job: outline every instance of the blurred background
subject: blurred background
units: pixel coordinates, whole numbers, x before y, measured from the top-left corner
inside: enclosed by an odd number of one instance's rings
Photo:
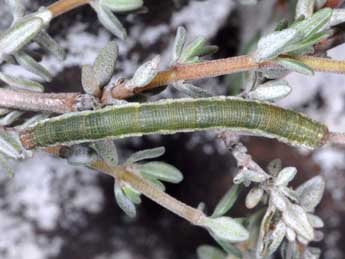
[[[113,192],[113,181],[108,176],[83,168],[69,165],[63,160],[38,152],[32,159],[18,164],[16,175],[13,179],[8,179],[5,174],[0,174],[0,259],[196,259],[196,248],[202,244],[214,244],[207,232],[188,223],[144,198],[135,220],[129,220],[115,203]],[[238,55],[246,44],[257,34],[269,31],[281,18],[293,15],[291,11],[295,1],[271,0],[253,1],[213,0],[202,1],[184,0],[144,0],[148,12],[119,16],[128,30],[128,41],[118,40],[120,55],[114,79],[131,75],[139,65],[155,54],[162,55],[161,69],[166,68],[169,64],[170,53],[177,26],[182,25],[187,28],[189,37],[203,36],[221,49],[213,57],[220,58]],[[185,179],[181,184],[168,186],[168,193],[194,207],[203,201],[210,212],[232,184],[232,178],[236,172],[236,162],[214,132],[135,138],[118,141],[121,156],[125,157],[133,151],[165,145],[167,152],[161,159],[176,166],[184,173]],[[316,245],[323,249],[322,259],[345,259],[345,223],[342,219],[345,215],[345,147],[329,146],[313,152],[291,147],[273,140],[251,137],[243,140],[254,160],[264,167],[273,159],[280,158],[285,166],[296,166],[299,172],[293,183],[294,186],[320,173],[326,180],[327,190],[316,212],[325,221],[324,240]],[[99,23],[94,12],[87,6],[64,15],[53,21],[49,31],[67,51],[67,60],[61,62],[50,56],[44,56],[43,63],[55,76],[53,81],[46,85],[48,90],[58,92],[81,91],[80,64],[92,64],[98,52],[112,37]],[[318,73],[313,77],[291,74],[286,78],[294,88],[292,94],[278,104],[304,113],[328,125],[334,131],[345,131],[345,76]],[[218,95],[230,93],[236,88],[236,81],[232,76],[198,81],[198,85]],[[4,1],[0,0],[0,30],[5,29],[10,23],[11,19]],[[8,73],[37,79],[32,75],[17,66],[6,65],[2,69]],[[243,196],[231,211],[231,216],[243,216],[250,212],[244,208]],[[337,59],[345,59],[345,46],[340,46],[328,52],[330,56]],[[45,0],[25,0],[28,10],[36,10],[39,6],[51,3]],[[183,97],[168,88],[159,95],[151,98]]]

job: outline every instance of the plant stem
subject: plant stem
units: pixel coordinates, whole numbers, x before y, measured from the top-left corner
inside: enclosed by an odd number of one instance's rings
[[[175,66],[168,70],[160,72],[149,84],[143,87],[132,87],[130,88],[126,86],[126,82],[121,82],[112,89],[111,94],[114,99],[125,99],[138,93],[142,92],[183,80],[193,80],[219,76],[241,72],[257,70],[263,68],[272,68],[280,66],[272,61],[267,61],[260,63],[256,63],[248,54],[243,56],[233,57],[228,58],[202,62],[194,64],[182,65]],[[345,61],[338,61],[325,58],[306,56],[299,56],[294,58],[309,66],[316,71],[339,73],[345,73]],[[103,95],[102,100],[106,99],[108,94],[106,91]]]
[[[112,176],[117,180],[126,182],[138,191],[148,198],[157,203],[168,210],[181,217],[185,219],[194,225],[200,225],[201,220],[206,217],[203,212],[199,210],[189,206],[178,200],[166,193],[158,189],[144,179],[132,172],[130,169],[122,167],[116,167],[112,168],[108,166],[102,161],[97,161],[92,163],[91,167]]]
[[[0,107],[14,109],[36,111],[44,112],[63,113],[77,111],[76,107],[77,99],[81,94],[75,93],[63,93],[55,94],[41,93],[25,91],[17,91],[9,89],[4,88],[0,88]]]
[[[60,0],[48,6],[47,9],[51,11],[54,18],[61,15],[78,7],[89,3],[91,1],[89,0]]]

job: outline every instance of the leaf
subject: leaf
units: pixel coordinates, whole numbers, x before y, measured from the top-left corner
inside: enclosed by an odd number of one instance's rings
[[[211,94],[205,90],[199,87],[194,86],[194,85],[182,82],[178,82],[171,85],[175,88],[175,89],[188,96],[194,98],[203,98],[210,97],[213,95]]]
[[[211,217],[216,218],[214,217],[219,217],[225,215],[232,207],[238,198],[240,194],[243,189],[243,185],[240,185],[234,184],[227,192],[218,203]]]
[[[117,60],[118,54],[118,49],[117,45],[115,41],[111,41],[101,50],[97,57],[93,66],[93,70],[95,71],[95,76],[99,82],[99,86],[104,86],[109,82],[113,75],[115,69],[115,65]]]
[[[254,54],[253,57],[257,62],[259,62],[270,59],[276,57],[284,51],[284,48],[293,42],[297,41],[301,36],[296,29],[293,29],[289,28],[278,32],[274,32],[268,35],[263,37],[259,40],[257,49]]]
[[[262,170],[258,170],[256,171],[247,169],[243,169],[242,171],[244,175],[244,178],[252,182],[260,183],[265,181],[271,177]]]
[[[81,80],[83,89],[86,93],[96,97],[100,95],[101,93],[100,85],[95,75],[95,71],[93,70],[92,66],[88,65],[84,65],[83,67],[82,65],[81,76]]]
[[[199,246],[197,250],[198,259],[226,259],[226,254],[224,253],[219,249],[215,247],[207,245],[201,245],[203,246]]]
[[[22,147],[19,140],[18,134],[15,132],[0,130],[0,152],[8,157],[15,159],[18,159],[23,158],[22,149]]]
[[[172,58],[172,62],[173,64],[177,62],[180,57],[182,53],[186,38],[186,31],[184,27],[180,26],[177,29],[176,35],[173,46]]]
[[[118,165],[118,154],[116,146],[113,140],[102,140],[94,143],[94,145],[93,145],[96,151],[100,156],[109,166],[113,166],[114,167]]]
[[[287,226],[294,230],[297,234],[308,241],[310,241],[314,239],[314,233],[313,228],[308,219],[307,215],[302,207],[299,206],[295,204],[289,203],[286,207],[282,214],[283,219]]]
[[[279,159],[275,159],[273,160],[269,163],[267,167],[267,171],[273,176],[277,176],[280,171],[281,171],[282,167],[282,161]]]
[[[289,27],[296,30],[303,35],[303,39],[307,38],[316,33],[320,32],[321,29],[329,22],[332,15],[332,9],[330,8],[323,8],[312,15],[311,17],[304,20],[296,23]]]
[[[270,194],[270,201],[277,209],[281,211],[285,211],[286,208],[288,204],[288,202],[284,196],[282,195],[280,191],[275,189],[276,188],[272,188]]]
[[[333,9],[332,15],[329,22],[329,26],[335,26],[337,25],[345,22],[345,9],[337,8],[339,9]]]
[[[147,149],[139,151],[134,153],[127,159],[126,164],[132,164],[143,160],[156,158],[162,156],[165,152],[165,148],[163,147],[156,147],[158,148]]]
[[[297,173],[297,169],[294,167],[286,167],[280,171],[275,181],[275,185],[280,186],[287,186],[290,181],[294,179],[294,178]]]
[[[273,255],[274,252],[278,249],[282,242],[285,236],[286,232],[286,226],[285,224],[281,219],[275,226],[274,230],[271,232],[268,238],[267,256]]]
[[[26,45],[33,39],[44,26],[42,19],[35,17],[30,17],[20,21],[16,23],[7,30],[0,34],[0,63],[8,56],[13,54]]]
[[[134,218],[136,215],[136,208],[132,201],[128,199],[124,193],[123,192],[119,183],[117,182],[115,182],[114,187],[114,193],[116,201],[119,206],[129,217]]]
[[[139,88],[144,86],[148,84],[155,78],[158,73],[158,68],[160,61],[160,56],[156,55],[153,59],[141,65],[136,71],[133,77],[126,84],[127,87],[132,88]]]
[[[257,206],[257,205],[261,200],[263,196],[264,192],[265,191],[261,188],[259,187],[255,187],[250,190],[246,197],[245,204],[248,209],[251,209]]]
[[[277,58],[273,61],[276,63],[280,65],[289,70],[306,75],[312,76],[313,74],[314,76],[314,72],[312,68],[306,65],[302,62],[294,59],[288,58]]]
[[[283,259],[301,259],[301,255],[300,253],[297,245],[296,242],[285,242],[287,243],[283,243],[283,244],[281,247],[281,255]]]
[[[315,0],[298,0],[297,4],[296,5],[296,11],[295,18],[298,19],[299,17],[303,17],[307,18],[311,16],[312,16],[314,10]]]
[[[314,228],[322,228],[324,227],[324,223],[322,219],[319,217],[313,214],[307,214],[308,219],[310,223],[313,227]]]
[[[268,246],[267,242],[268,236],[270,232],[272,223],[272,220],[275,214],[276,210],[277,209],[273,206],[268,206],[268,207],[262,220],[260,226],[260,230],[257,244],[256,249],[256,259],[260,259],[265,257],[267,255],[268,251]]]
[[[73,165],[85,165],[89,164],[97,159],[97,157],[93,151],[93,150],[88,147],[80,145],[74,145],[68,149],[65,156],[66,157],[68,162]]]
[[[324,191],[325,187],[325,183],[324,179],[320,176],[317,176],[312,178],[303,184],[299,186],[296,190],[300,200],[300,205],[308,212],[309,212],[313,211],[315,207],[319,204],[323,196]]]
[[[52,80],[52,76],[48,70],[47,70],[40,64],[34,59],[23,51],[20,51],[14,55],[16,60],[18,63],[20,65],[29,71],[37,75],[46,81],[49,82]]]
[[[96,12],[99,20],[106,29],[108,30],[117,37],[123,40],[126,39],[127,35],[125,28],[123,26],[116,16],[113,14],[109,8],[101,5],[96,2],[91,2],[90,4]]]
[[[248,97],[252,99],[268,101],[275,101],[283,98],[287,96],[291,93],[291,88],[286,80],[275,80],[273,81],[269,81],[256,87],[256,88],[248,93]]]
[[[159,189],[160,191],[165,192],[166,189],[164,184],[160,181],[152,177],[147,176],[143,176],[146,180],[150,182],[150,184],[151,184],[155,187]]]
[[[130,200],[135,204],[140,204],[141,202],[140,193],[138,192],[130,186],[128,185],[124,185],[122,188],[123,191],[129,200]]]
[[[218,238],[225,241],[230,242],[241,242],[246,240],[249,238],[249,234],[247,230],[240,224],[235,220],[229,217],[225,217],[213,218],[206,217],[201,220],[200,225],[205,227],[210,231]]]
[[[218,50],[217,46],[206,45],[206,40],[202,37],[198,37],[185,47],[182,52],[179,59],[178,58],[178,63],[182,64],[187,63],[196,63],[201,56],[209,55],[214,53]]]
[[[141,174],[152,178],[164,181],[174,183],[178,183],[182,181],[183,180],[183,176],[181,172],[176,168],[171,165],[161,162],[150,162],[139,166],[138,169]]]
[[[4,117],[0,118],[0,126],[8,126],[12,124],[14,122],[25,113],[21,111],[17,111],[15,110],[5,115]]]
[[[100,0],[100,4],[110,9],[115,12],[127,12],[132,11],[138,9],[144,5],[143,0]]]
[[[59,45],[46,31],[42,30],[37,34],[37,35],[34,40],[36,42],[43,48],[48,51],[62,61],[63,60],[65,59],[66,55],[66,54],[63,48],[62,49]]]
[[[0,80],[4,82],[10,86],[11,87],[18,89],[29,90],[29,91],[42,92],[44,91],[44,86],[37,82],[31,80],[18,77],[16,77],[4,74],[5,73],[0,73]]]

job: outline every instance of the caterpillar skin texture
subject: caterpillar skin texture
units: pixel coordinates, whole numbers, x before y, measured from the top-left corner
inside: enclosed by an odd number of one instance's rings
[[[117,106],[111,106],[98,110],[73,113],[41,121],[20,133],[23,146],[28,149],[50,146],[60,144],[70,144],[87,142],[104,139],[112,139],[151,134],[173,134],[179,132],[187,132],[211,129],[226,129],[249,132],[253,134],[276,138],[282,142],[314,149],[323,145],[328,138],[329,134],[326,126],[301,114],[266,103],[229,97],[215,97],[211,98],[167,100],[151,103],[133,103]]]

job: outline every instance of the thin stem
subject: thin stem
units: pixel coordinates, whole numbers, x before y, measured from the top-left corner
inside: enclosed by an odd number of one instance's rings
[[[335,60],[327,58],[323,58],[310,56],[297,56],[299,57],[295,57],[295,59],[302,62],[310,67],[314,70],[318,72],[322,72],[337,73],[341,74],[345,73],[345,62],[343,61]]]
[[[54,18],[63,14],[76,8],[89,3],[91,1],[89,0],[60,0],[56,2],[47,7],[47,9],[51,11]]]
[[[168,210],[181,217],[185,219],[191,223],[195,225],[200,225],[201,220],[206,216],[199,210],[189,206],[178,200],[166,193],[158,189],[144,179],[132,172],[128,169],[123,167],[117,167],[111,168],[102,161],[97,161],[92,163],[91,167],[112,176],[118,180],[123,181],[128,183],[135,189],[141,193],[148,198],[157,203]]]
[[[45,112],[62,113],[77,111],[76,106],[77,100],[80,94],[76,93],[64,93],[54,94],[42,93],[23,91],[17,91],[9,89],[4,88],[0,88],[0,107],[12,109],[35,111]]]
[[[342,133],[332,132],[329,134],[328,141],[326,142],[333,144],[345,144],[345,133]]]

